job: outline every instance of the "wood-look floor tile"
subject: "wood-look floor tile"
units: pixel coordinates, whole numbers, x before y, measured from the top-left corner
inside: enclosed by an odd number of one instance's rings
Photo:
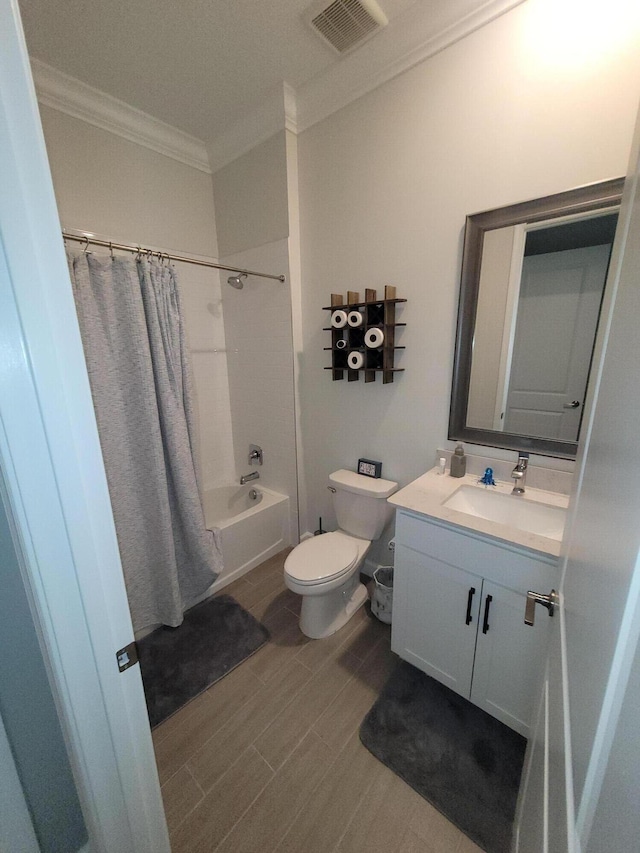
[[[362,608],[367,617],[360,628],[349,638],[348,648],[349,652],[358,658],[364,661],[370,654],[373,648],[382,640],[386,640],[388,646],[390,647],[390,626],[383,624],[375,617],[370,614],[368,608]]]
[[[186,705],[159,727],[165,729],[164,736],[155,748],[157,765],[161,782],[165,781],[183,765],[217,731],[236,714],[239,708],[258,691],[262,688],[262,684],[255,674],[246,666],[240,666]]]
[[[421,797],[394,776],[360,744],[356,731],[398,659],[390,650],[390,630],[363,608],[334,639],[309,641],[298,630],[300,598],[286,588],[283,581],[284,551],[220,592],[231,595],[269,628],[272,638],[260,651],[153,731],[154,742],[174,853],[263,853],[276,849],[284,853],[352,853],[387,849],[406,853],[479,853],[480,849]]]
[[[271,766],[276,770],[284,762],[307,732],[353,676],[359,665],[359,661],[347,654],[338,654],[317,671],[295,698],[289,703],[256,741],[255,745]]]
[[[326,773],[333,759],[333,752],[314,733],[309,733],[271,780],[218,849],[218,853],[269,853],[274,850],[299,812],[303,808]]]
[[[366,624],[367,618],[364,608],[360,608],[346,625],[329,637],[309,642],[297,655],[297,659],[310,669],[314,671],[324,665],[328,658],[332,656],[342,647],[347,648],[350,637],[360,628]]]
[[[425,853],[425,841],[412,831],[408,831],[405,835],[397,849],[397,853]],[[442,853],[449,853],[449,851],[442,851]]]
[[[326,853],[335,849],[360,803],[367,794],[378,762],[360,743],[355,735],[337,758],[276,849],[281,853]]]
[[[341,750],[351,736],[358,730],[363,719],[376,700],[378,693],[359,677],[359,671],[354,676],[314,724],[313,729],[318,734],[331,746],[337,750]]]
[[[272,631],[271,641],[264,646],[246,662],[248,666],[262,682],[269,682],[288,661],[297,656],[298,651],[309,643],[309,639],[300,632],[297,617],[285,607],[280,614],[282,624]]]
[[[459,829],[426,800],[421,797],[419,807],[414,811],[408,828],[423,840],[425,847],[425,853],[455,853],[460,845],[463,835]]]
[[[282,712],[311,678],[309,671],[296,661],[292,660],[285,665],[268,684],[264,685],[234,714],[232,718],[189,759],[188,766],[201,787],[206,791],[219,779],[226,769],[247,746],[255,741],[261,734]]]
[[[247,576],[243,576],[232,582],[221,589],[216,595],[230,595],[238,600],[244,590],[250,587],[251,585],[247,579]]]
[[[264,624],[267,624],[269,620],[285,609],[291,612],[295,612],[294,607],[295,599],[299,597],[286,588],[278,588],[270,595],[265,596],[248,609],[253,616]]]
[[[179,825],[188,813],[192,811],[203,798],[203,792],[189,771],[184,766],[167,781],[161,789],[168,828],[170,833]]]
[[[461,833],[462,835],[461,841],[456,853],[483,853],[482,849],[463,833]]]
[[[277,575],[282,576],[284,569],[284,563],[287,556],[291,552],[292,548],[287,548],[262,563],[244,576],[247,581],[252,584],[256,584],[268,577]]]
[[[272,778],[273,772],[255,750],[250,747],[245,751],[179,826],[171,837],[172,853],[212,853]]]
[[[370,853],[386,853],[393,850],[397,850],[407,831],[408,825],[415,806],[413,798],[408,795],[411,791],[403,780],[380,764],[365,800],[361,801],[338,848],[343,853],[359,853],[366,850]]]
[[[262,600],[273,596],[284,589],[284,582],[283,577],[279,574],[268,576],[254,584],[248,582],[243,586],[239,587],[235,592],[231,593],[236,600],[246,609],[251,610],[252,607]]]

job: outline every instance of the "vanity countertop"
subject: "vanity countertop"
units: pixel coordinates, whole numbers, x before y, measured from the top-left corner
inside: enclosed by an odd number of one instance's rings
[[[388,502],[398,507],[513,544],[556,557],[560,554],[560,541],[506,524],[500,523],[453,509],[443,505],[462,485],[482,490],[489,489],[495,493],[510,496],[514,484],[498,481],[496,487],[479,484],[477,475],[468,474],[462,478],[453,478],[447,473],[443,475],[434,468],[389,497]],[[568,497],[562,494],[526,487],[525,497],[512,496],[514,501],[536,502],[566,509],[568,505]]]

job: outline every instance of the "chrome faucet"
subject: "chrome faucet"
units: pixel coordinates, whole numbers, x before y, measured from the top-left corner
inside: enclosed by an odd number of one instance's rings
[[[511,474],[511,476],[515,481],[514,487],[512,491],[512,495],[523,495],[525,492],[525,482],[529,458],[529,453],[519,452],[518,461]]]
[[[259,471],[254,471],[249,474],[241,476],[240,481],[240,485],[243,485],[250,481],[254,480],[259,479]]]

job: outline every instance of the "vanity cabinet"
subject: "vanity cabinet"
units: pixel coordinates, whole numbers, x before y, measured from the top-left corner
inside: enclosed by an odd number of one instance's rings
[[[557,584],[558,571],[556,558],[495,540],[401,510],[397,510],[392,637],[392,648],[398,655],[523,735],[528,735],[541,666],[544,660],[549,624],[549,615],[539,607],[533,627],[523,624],[527,589],[547,592]]]

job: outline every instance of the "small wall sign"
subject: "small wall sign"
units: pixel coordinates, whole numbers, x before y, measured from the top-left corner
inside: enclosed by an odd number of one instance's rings
[[[359,459],[358,464],[357,472],[362,475],[374,478],[381,478],[382,463],[380,462],[364,459]]]

